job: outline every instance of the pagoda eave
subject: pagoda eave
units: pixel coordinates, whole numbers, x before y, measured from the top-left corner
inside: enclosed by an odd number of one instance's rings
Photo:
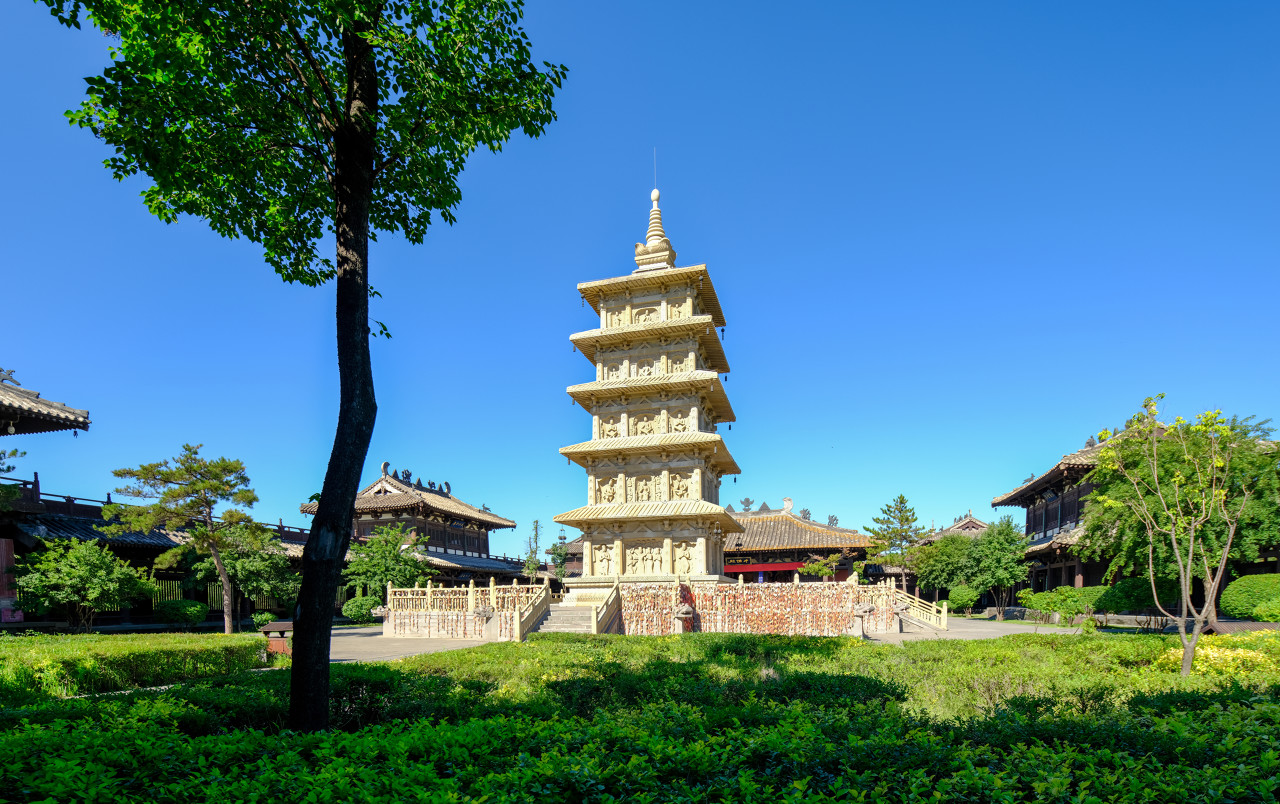
[[[709,315],[700,315],[684,319],[667,321],[656,324],[635,324],[614,328],[589,330],[571,335],[570,340],[590,362],[595,363],[597,350],[602,347],[629,343],[658,341],[663,338],[696,337],[704,350],[711,369],[719,373],[728,373],[730,368],[721,343],[715,329],[713,317]]]
[[[716,292],[708,279],[708,272],[705,264],[693,266],[644,271],[623,276],[580,283],[576,289],[598,315],[601,295],[609,292],[628,291],[634,292],[659,288],[683,281],[697,281],[695,289],[703,309],[711,315],[717,327],[727,326]]]
[[[666,523],[693,520],[719,525],[722,533],[743,533],[746,529],[719,505],[699,500],[678,500],[674,501],[640,502],[616,504],[588,505],[553,517],[556,523],[578,528],[584,531],[587,526],[660,521]]]
[[[569,386],[565,391],[577,402],[585,408],[596,401],[649,394],[688,392],[703,394],[707,397],[711,409],[708,413],[715,423],[732,422],[736,420],[719,375],[711,371],[694,371],[680,373],[628,379],[598,381]]]
[[[742,474],[719,434],[696,432],[668,434],[633,436],[587,441],[561,448],[559,452],[585,468],[590,459],[610,456],[683,452],[697,452],[716,468],[723,475]]]

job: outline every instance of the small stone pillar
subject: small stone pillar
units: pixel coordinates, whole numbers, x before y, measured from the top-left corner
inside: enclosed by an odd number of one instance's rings
[[[674,573],[673,564],[673,541],[671,537],[666,537],[663,542],[662,555],[662,570],[663,574],[670,575]]]
[[[594,575],[594,547],[593,542],[589,539],[583,539],[583,563],[581,573],[582,577],[590,577]]]
[[[623,541],[616,538],[612,546],[614,551],[613,572],[613,576],[620,576],[625,574],[625,567],[624,563],[625,555]]]
[[[467,596],[467,612],[474,612],[476,608],[476,592],[474,578],[469,581]]]
[[[696,542],[696,551],[693,570],[696,574],[705,575],[707,572],[707,538],[703,535],[698,535]]]

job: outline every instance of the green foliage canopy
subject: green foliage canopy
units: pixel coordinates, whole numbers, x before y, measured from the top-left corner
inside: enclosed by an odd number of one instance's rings
[[[155,592],[155,587],[145,570],[132,567],[103,546],[92,542],[70,541],[44,541],[44,549],[19,558],[14,564],[18,587],[26,600],[33,601],[37,611],[43,613],[56,606],[66,607],[69,624],[87,631],[91,627],[96,613],[118,609],[136,600],[145,598]]]
[[[220,236],[246,238],[263,246],[266,260],[286,281],[317,285],[335,277],[335,263],[317,250],[326,233],[334,233],[336,183],[340,183],[342,151],[353,124],[372,138],[373,156],[369,224],[373,230],[399,232],[411,243],[421,243],[436,211],[449,223],[461,196],[457,181],[467,156],[480,146],[498,151],[514,129],[536,138],[555,117],[550,103],[568,68],[530,62],[531,44],[519,24],[520,4],[469,0],[369,2],[365,0],[255,0],[252,4],[222,0],[43,0],[60,22],[77,27],[85,14],[99,28],[112,34],[111,67],[88,79],[88,100],[67,116],[115,149],[105,164],[119,180],[142,173],[155,183],[142,194],[151,213],[168,222],[186,213],[203,218]],[[371,51],[376,94],[366,100],[356,92],[350,49],[363,46]]]
[[[973,574],[972,550],[974,539],[968,535],[953,533],[941,537],[932,543],[914,548],[912,565],[916,573],[919,586],[925,590],[952,589],[966,583]]]
[[[1164,395],[1147,398],[1124,432],[1106,441],[1094,470],[1085,478],[1094,485],[1091,504],[1086,510],[1083,555],[1112,556],[1110,571],[1140,569],[1154,586],[1158,577],[1175,579],[1182,613],[1193,622],[1189,633],[1183,616],[1176,616],[1157,601],[1162,614],[1175,620],[1184,647],[1183,674],[1190,674],[1196,645],[1204,625],[1215,616],[1215,605],[1230,559],[1255,560],[1261,546],[1275,542],[1280,520],[1280,470],[1276,444],[1267,439],[1272,429],[1253,418],[1225,417],[1219,409],[1200,413],[1193,422],[1177,416],[1171,424],[1160,420],[1158,407]],[[1192,589],[1197,577],[1203,581],[1205,602],[1197,606]]]
[[[402,522],[374,528],[368,540],[362,543],[352,543],[350,550],[350,559],[342,576],[350,583],[363,585],[371,594],[384,603],[388,584],[402,588],[425,582],[438,572],[425,561],[416,531],[406,529]]]
[[[880,516],[873,517],[874,525],[864,528],[874,541],[867,553],[868,560],[875,559],[886,565],[902,568],[908,566],[913,561],[909,551],[928,530],[918,524],[915,509],[910,506],[905,495],[900,494],[889,503],[882,507]]]
[[[978,589],[991,591],[995,599],[997,618],[1002,620],[1012,595],[1013,588],[1026,580],[1029,574],[1029,563],[1024,552],[1028,541],[1022,529],[1015,524],[1010,516],[1004,516],[973,541],[970,554],[971,566],[970,584]]]
[[[202,445],[184,444],[180,455],[175,458],[112,471],[116,477],[133,481],[132,485],[116,488],[116,494],[150,502],[138,505],[110,504],[103,507],[103,516],[108,523],[97,528],[109,537],[131,532],[147,533],[158,529],[183,531],[193,549],[210,555],[216,567],[223,594],[224,631],[231,634],[236,627],[233,609],[235,592],[232,580],[222,560],[222,551],[232,549],[260,527],[241,508],[251,507],[258,499],[242,462],[224,457],[207,459],[198,454]]]

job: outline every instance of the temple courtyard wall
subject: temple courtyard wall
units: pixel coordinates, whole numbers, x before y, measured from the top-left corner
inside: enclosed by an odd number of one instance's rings
[[[684,632],[835,636],[896,631],[898,624],[891,597],[882,587],[839,583],[701,584],[680,584],[678,597],[671,584],[625,584],[620,587],[622,602],[622,633],[634,635],[666,635]]]

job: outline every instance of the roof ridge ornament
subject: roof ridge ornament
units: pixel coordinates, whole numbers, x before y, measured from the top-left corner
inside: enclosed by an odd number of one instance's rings
[[[0,385],[7,381],[15,386],[21,387],[21,383],[12,377],[15,370],[8,370],[0,369]],[[656,197],[657,192],[655,189],[654,193]],[[656,201],[655,199],[655,211],[656,209]],[[659,230],[660,228],[660,219],[659,221]]]
[[[677,256],[664,230],[659,206],[660,192],[655,188],[651,193],[652,206],[649,216],[649,222],[645,242],[635,244],[635,260],[638,267],[634,273],[646,271],[673,268]]]

